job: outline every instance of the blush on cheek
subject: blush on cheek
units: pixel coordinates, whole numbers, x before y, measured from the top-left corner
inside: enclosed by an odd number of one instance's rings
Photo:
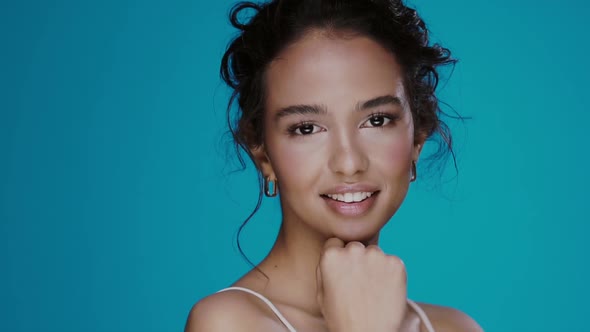
[[[314,152],[313,146],[286,144],[284,143],[273,147],[273,168],[283,188],[293,188],[311,181],[308,179],[312,173],[313,175],[316,165],[322,160],[317,160],[317,152]]]
[[[393,140],[384,145],[384,150],[379,154],[383,156],[383,164],[388,165],[389,168],[396,173],[403,173],[409,171],[411,163],[412,157],[412,146],[407,141],[403,140]]]

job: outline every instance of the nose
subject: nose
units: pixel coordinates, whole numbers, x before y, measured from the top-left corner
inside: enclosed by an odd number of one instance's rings
[[[335,137],[334,137],[332,142],[329,163],[329,167],[331,171],[345,177],[350,177],[365,172],[369,164],[366,148],[365,150],[356,135],[348,133],[342,133]]]

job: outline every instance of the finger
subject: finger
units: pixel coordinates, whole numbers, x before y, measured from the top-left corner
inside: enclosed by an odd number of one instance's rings
[[[388,258],[397,271],[401,271],[402,274],[403,272],[405,282],[407,285],[407,270],[406,266],[404,262],[400,257],[393,255],[388,255]]]
[[[323,289],[323,280],[322,278],[320,265],[318,264],[317,268],[316,269],[316,278],[317,286],[316,284],[317,290],[317,294],[319,295],[322,293]]]
[[[391,255],[387,255],[395,264],[396,265],[405,270],[406,270],[406,266],[404,262],[399,256]]]
[[[324,294],[323,280],[319,263],[316,269],[316,299],[320,306],[321,308],[323,305]]]
[[[381,253],[383,253],[382,249],[379,246],[375,245],[370,245],[366,246],[366,248],[368,251],[373,251]]]
[[[328,239],[324,244],[323,250],[324,252],[329,249],[332,248],[342,248],[344,247],[344,243],[341,239],[333,237],[333,238]]]
[[[365,245],[362,243],[358,241],[351,241],[347,243],[345,247],[348,248],[354,248],[365,249]]]

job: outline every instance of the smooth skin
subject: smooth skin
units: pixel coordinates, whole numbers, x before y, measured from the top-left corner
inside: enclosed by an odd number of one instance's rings
[[[298,331],[377,332],[411,332],[426,331],[419,318],[406,302],[406,272],[402,259],[384,253],[378,246],[379,232],[403,202],[410,184],[412,161],[418,160],[425,137],[420,133],[414,133],[414,126],[402,79],[402,71],[393,55],[371,39],[361,36],[312,31],[284,50],[271,64],[266,73],[265,144],[252,150],[258,167],[264,176],[277,181],[283,214],[282,226],[274,246],[258,267],[267,277],[253,269],[232,285],[252,289],[268,298]],[[252,295],[237,291],[228,291],[211,295],[198,302],[191,311],[185,328],[186,332],[219,331],[287,331],[284,326],[264,303]],[[482,331],[477,323],[464,313],[451,308],[420,303],[437,332]],[[367,209],[355,211],[354,215],[345,215],[329,207],[327,195],[351,186],[357,191],[374,191],[373,204]]]

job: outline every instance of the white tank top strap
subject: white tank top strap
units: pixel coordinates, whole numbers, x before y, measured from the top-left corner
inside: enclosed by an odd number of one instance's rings
[[[426,314],[420,306],[411,300],[409,298],[407,301],[408,303],[414,310],[418,315],[420,317],[421,321],[426,328],[428,332],[435,332],[435,331],[431,323]]]
[[[218,293],[224,291],[235,290],[242,291],[253,295],[257,297],[261,300],[268,305],[281,322],[287,328],[289,332],[296,332],[296,330],[279,311],[267,298],[260,294],[247,288],[239,287],[229,287],[218,291]]]
[[[280,312],[272,303],[272,302],[262,295],[258,293],[247,288],[241,287],[229,287],[218,291],[218,293],[223,291],[236,290],[245,292],[254,295],[267,304],[281,322],[287,328],[289,332],[296,332],[295,328],[294,328]],[[418,315],[420,318],[422,323],[426,328],[428,332],[435,332],[435,331],[430,321],[425,313],[416,303],[409,299],[408,298],[407,302]]]

